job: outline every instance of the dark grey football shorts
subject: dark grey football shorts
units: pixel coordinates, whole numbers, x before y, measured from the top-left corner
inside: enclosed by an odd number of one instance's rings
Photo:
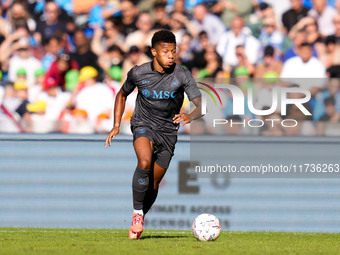
[[[153,157],[153,161],[163,168],[167,169],[174,154],[175,145],[177,141],[177,135],[172,135],[166,134],[162,132],[156,131],[151,128],[147,126],[140,126],[136,127],[131,127],[133,134],[133,141],[140,137],[145,137],[152,141],[154,149]]]

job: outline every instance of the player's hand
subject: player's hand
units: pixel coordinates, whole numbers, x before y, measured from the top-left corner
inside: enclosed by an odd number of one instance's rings
[[[185,126],[183,125],[188,124],[191,122],[190,117],[190,115],[185,113],[179,113],[181,114],[176,114],[173,119],[173,122],[177,124],[183,121],[185,122],[181,124],[181,126]]]
[[[111,139],[116,137],[116,136],[119,132],[119,127],[113,127],[113,128],[108,135],[105,142],[105,148],[107,148],[108,143],[110,147],[111,145]]]

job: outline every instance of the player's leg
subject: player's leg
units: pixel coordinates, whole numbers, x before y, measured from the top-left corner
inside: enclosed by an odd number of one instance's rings
[[[150,172],[150,175],[153,174],[153,180],[151,184],[151,177],[150,180],[149,188],[146,194],[143,206],[143,209],[144,215],[149,211],[151,207],[154,203],[156,199],[158,194],[158,190],[159,184],[166,172],[166,169],[160,166],[156,163],[154,163],[152,169],[153,170],[151,174]]]
[[[154,203],[156,199],[157,198],[159,185],[165,174],[167,170],[169,164],[172,157],[171,153],[167,151],[163,151],[157,155],[157,161],[153,163],[152,172],[149,174],[153,176],[153,183],[149,183],[149,188],[145,197],[145,200],[143,205],[143,209],[144,215],[149,211],[151,207]]]
[[[138,137],[134,142],[134,147],[138,162],[136,169],[134,173],[132,183],[133,197],[133,201],[134,211],[133,218],[130,230],[135,233],[139,233],[143,231],[143,204],[146,192],[149,186],[149,177],[151,164],[151,160],[153,151],[153,147],[152,143],[149,138],[145,137]]]

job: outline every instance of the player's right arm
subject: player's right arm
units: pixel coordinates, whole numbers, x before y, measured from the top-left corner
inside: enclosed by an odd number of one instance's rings
[[[105,148],[107,148],[107,145],[111,146],[111,139],[117,137],[115,136],[119,133],[119,129],[121,122],[121,121],[125,108],[126,99],[129,94],[133,91],[136,86],[134,82],[133,75],[133,67],[129,72],[127,76],[127,78],[122,87],[117,94],[116,97],[114,109],[114,124],[112,129],[108,135],[105,142]]]
[[[111,145],[111,139],[117,137],[115,136],[119,133],[119,129],[121,122],[122,116],[124,112],[125,108],[126,99],[128,95],[121,89],[120,89],[116,96],[114,111],[114,124],[112,129],[108,135],[105,142],[105,148],[107,148],[107,144],[109,144],[110,147]]]

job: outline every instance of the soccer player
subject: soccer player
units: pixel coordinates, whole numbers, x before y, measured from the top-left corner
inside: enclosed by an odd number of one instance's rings
[[[152,49],[153,61],[132,68],[127,74],[127,78],[122,87],[116,96],[114,111],[114,125],[107,137],[105,143],[105,149],[109,143],[111,147],[111,140],[118,134],[127,96],[137,87],[138,91],[135,109],[131,119],[131,128],[133,135],[133,144],[138,161],[133,177],[132,183],[134,212],[129,234],[129,238],[136,239],[140,236],[143,230],[143,218],[155,201],[158,193],[158,187],[169,165],[171,159],[174,154],[175,145],[177,141],[177,132],[180,124],[182,121],[182,126],[189,123],[193,120],[201,117],[201,94],[190,72],[181,66],[175,63],[176,55],[176,42],[174,34],[167,30],[161,30],[153,34],[152,41]],[[184,97],[184,91],[196,107],[190,114],[180,113]]]

